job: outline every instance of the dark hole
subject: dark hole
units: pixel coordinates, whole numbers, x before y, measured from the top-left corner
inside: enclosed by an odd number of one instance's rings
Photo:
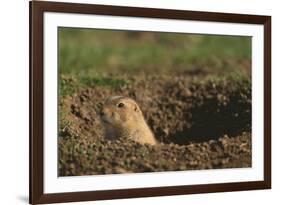
[[[170,126],[169,133],[166,133],[163,127],[168,125],[164,125],[157,128],[158,120],[155,124],[156,128],[153,129],[158,140],[164,143],[187,144],[195,142],[204,142],[210,140],[216,140],[226,134],[231,137],[246,131],[247,132],[251,132],[251,97],[249,93],[245,94],[239,90],[235,90],[234,92],[228,93],[227,97],[218,97],[217,92],[212,95],[204,96],[199,100],[191,97],[186,100],[186,104],[192,104],[185,107],[179,112],[183,112],[182,116],[176,115],[171,119],[165,121]],[[165,107],[162,112],[173,112],[174,107],[169,108]],[[178,124],[172,124],[177,121]]]

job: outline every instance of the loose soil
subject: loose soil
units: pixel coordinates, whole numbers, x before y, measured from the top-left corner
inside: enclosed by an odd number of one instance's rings
[[[251,85],[249,80],[227,78],[218,80],[206,79],[201,80],[188,78],[184,75],[176,76],[140,76],[136,77],[114,76],[127,83],[115,86],[100,85],[93,83],[88,87],[79,89],[72,94],[60,98],[59,109],[60,116],[59,125],[59,175],[63,176],[142,172],[210,169],[251,167]],[[128,96],[136,100],[140,106],[148,123],[159,142],[157,146],[143,145],[124,139],[116,141],[106,141],[103,136],[103,128],[98,114],[104,99],[112,95],[119,95]],[[70,86],[74,79],[62,76],[61,80]]]

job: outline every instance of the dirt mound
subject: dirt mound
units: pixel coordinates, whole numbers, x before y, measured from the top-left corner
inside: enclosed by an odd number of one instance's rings
[[[246,167],[251,167],[251,136],[248,132],[243,134],[233,138],[227,136],[221,137],[218,141],[212,140],[202,143],[192,143],[188,145],[166,144],[162,144],[154,146],[148,145],[141,145],[132,141],[116,141],[112,142],[103,140],[81,140],[81,138],[71,138],[67,140],[59,139],[60,155],[59,172],[60,176],[84,175],[101,174],[126,173],[165,171],[170,171],[208,169]]]
[[[184,77],[150,76],[149,77],[119,78],[123,83],[117,86],[100,85],[95,81],[87,88],[80,90],[72,95],[60,99],[60,111],[59,164],[60,176],[71,175],[82,175],[115,173],[156,171],[240,167],[251,167],[251,86],[248,80],[238,79],[231,79],[209,80],[200,81]],[[142,145],[129,141],[120,141],[110,142],[103,140],[103,129],[98,114],[103,101],[109,95],[122,95],[134,98],[139,104],[148,123],[161,145],[155,146]]]

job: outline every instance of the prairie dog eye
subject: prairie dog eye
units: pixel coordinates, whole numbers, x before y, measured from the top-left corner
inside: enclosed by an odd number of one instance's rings
[[[117,106],[119,108],[121,108],[125,106],[125,104],[123,103],[118,103]]]

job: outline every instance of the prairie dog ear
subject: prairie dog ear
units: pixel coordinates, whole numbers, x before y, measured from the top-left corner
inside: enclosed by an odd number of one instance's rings
[[[141,111],[139,107],[135,102],[133,106],[134,106],[134,111],[138,112],[142,112]]]

